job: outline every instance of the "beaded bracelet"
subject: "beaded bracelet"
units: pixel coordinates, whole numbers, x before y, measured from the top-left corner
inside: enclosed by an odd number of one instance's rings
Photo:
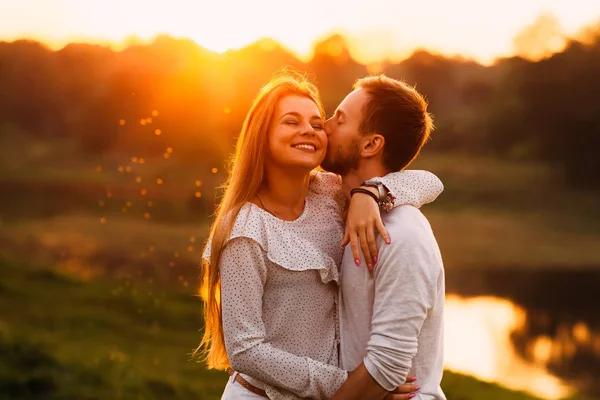
[[[351,196],[357,193],[363,193],[368,195],[372,197],[378,205],[383,211],[388,212],[393,209],[395,203],[396,197],[389,192],[385,195],[383,199],[379,199],[376,195],[369,190],[361,187],[357,187],[359,188],[354,188],[350,190]]]

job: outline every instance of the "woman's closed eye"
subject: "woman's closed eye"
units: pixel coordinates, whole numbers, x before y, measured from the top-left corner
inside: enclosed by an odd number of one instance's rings
[[[312,125],[315,130],[324,130],[324,125],[322,124],[314,124]]]

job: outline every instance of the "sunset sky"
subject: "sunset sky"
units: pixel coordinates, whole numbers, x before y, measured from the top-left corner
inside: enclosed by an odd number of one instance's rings
[[[342,33],[349,38],[353,55],[363,62],[372,62],[385,57],[402,57],[417,46],[451,55],[458,54],[488,62],[499,56],[511,55],[514,49],[513,38],[527,26],[532,24],[542,13],[551,13],[557,18],[565,35],[574,35],[585,25],[600,22],[600,0],[410,0],[376,0],[362,1],[353,7],[348,0],[305,0],[301,1],[269,0],[214,0],[210,1],[196,0],[0,0],[0,41],[26,37],[44,41],[57,48],[69,41],[77,40],[121,42],[128,37],[134,35],[142,39],[151,39],[159,33],[166,33],[178,37],[189,37],[204,47],[217,51],[241,47],[262,37],[271,37],[293,50],[301,57],[309,57],[313,41],[331,33]]]

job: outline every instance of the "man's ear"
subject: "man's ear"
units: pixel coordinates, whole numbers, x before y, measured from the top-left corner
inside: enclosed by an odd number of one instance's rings
[[[379,134],[376,133],[372,134],[365,135],[364,139],[362,142],[361,157],[366,158],[374,157],[379,154],[382,154],[385,143],[385,137]]]

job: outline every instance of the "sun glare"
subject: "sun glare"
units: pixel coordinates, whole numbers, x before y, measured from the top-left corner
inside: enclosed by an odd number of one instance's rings
[[[334,33],[342,33],[348,38],[351,54],[359,61],[367,64],[387,59],[401,59],[416,48],[424,48],[449,55],[460,54],[486,63],[496,57],[510,55],[514,52],[514,38],[545,12],[556,16],[562,33],[573,36],[585,25],[599,22],[600,14],[600,2],[577,0],[562,3],[545,0],[507,0],[493,3],[470,0],[415,2],[408,3],[385,0],[371,0],[368,7],[351,7],[341,0],[322,1],[310,0],[292,9],[275,0],[235,1],[230,2],[174,0],[162,2],[104,0],[93,1],[63,0],[58,4],[44,0],[24,0],[0,6],[0,14],[6,17],[0,27],[0,40],[28,37],[46,42],[57,48],[70,41],[89,41],[122,47],[130,37],[146,43],[161,34],[190,39],[215,53],[240,48],[265,37],[276,40],[303,59],[310,57],[314,41]]]

